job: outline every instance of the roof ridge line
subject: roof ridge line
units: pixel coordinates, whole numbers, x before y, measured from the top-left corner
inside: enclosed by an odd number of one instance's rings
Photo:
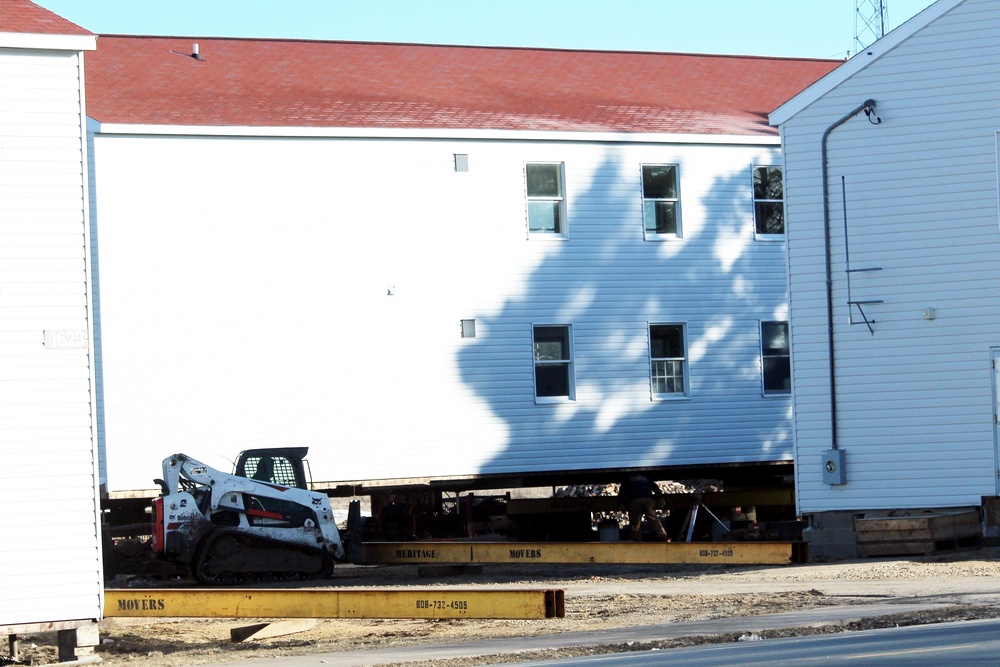
[[[800,62],[840,62],[841,59],[829,58],[735,54],[720,54],[697,52],[657,51],[568,47],[549,47],[461,44],[349,40],[302,38],[252,37],[180,35],[147,35],[100,33],[97,38],[136,39],[148,40],[169,39],[283,43],[301,43],[341,45],[433,48],[520,51],[614,54],[632,55],[671,56],[698,58],[715,58],[749,60],[793,61]]]

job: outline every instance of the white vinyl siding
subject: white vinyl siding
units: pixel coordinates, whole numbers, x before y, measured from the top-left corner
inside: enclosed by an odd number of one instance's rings
[[[996,132],[999,128],[1000,76],[995,65],[1000,54],[1000,7],[994,2],[968,0],[923,28],[782,125],[788,222],[792,352],[796,421],[797,496],[800,511],[977,505],[997,490],[990,360],[990,348],[1000,345],[1000,268]],[[832,487],[822,484],[821,455],[831,444],[820,150],[822,134],[830,125],[869,98],[875,99],[882,124],[874,125],[861,113],[832,132],[828,142],[837,405],[839,446],[847,452],[847,485]],[[870,332],[858,309],[848,307],[844,220],[846,211],[851,269],[851,300],[873,302],[863,307],[874,331]],[[927,307],[937,309],[934,321],[922,317]]]
[[[4,454],[0,479],[0,626],[99,619],[102,613],[103,584],[101,570],[96,458],[92,416],[87,253],[87,226],[79,54],[67,52],[0,50],[0,146],[0,403],[0,439]]]
[[[499,141],[229,138],[97,134],[96,138],[103,395],[107,418],[104,442],[108,484],[113,491],[151,488],[161,459],[177,449],[225,469],[236,452],[255,446],[306,445],[316,482],[664,465],[790,460],[790,399],[765,401],[760,397],[759,322],[786,313],[784,244],[754,244],[747,164],[778,161],[775,146],[755,146]],[[638,175],[641,163],[678,163],[684,182],[686,239],[670,244],[644,243]],[[525,161],[564,163],[571,237],[557,244],[525,238]],[[650,403],[648,322],[686,322],[689,348],[691,401]],[[545,405],[535,401],[531,326],[542,322],[572,326],[574,400]],[[386,163],[407,174],[389,200],[381,193]],[[462,338],[458,322],[475,318],[476,338]],[[469,172],[454,172],[455,153],[469,154]]]

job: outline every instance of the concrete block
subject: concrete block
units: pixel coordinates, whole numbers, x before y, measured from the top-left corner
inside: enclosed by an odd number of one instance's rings
[[[232,642],[238,643],[253,639],[263,639],[284,636],[313,629],[317,624],[317,620],[309,618],[301,619],[288,619],[235,628],[230,631]]]
[[[982,499],[983,517],[983,536],[987,538],[1000,538],[1000,498],[996,497],[985,497]]]

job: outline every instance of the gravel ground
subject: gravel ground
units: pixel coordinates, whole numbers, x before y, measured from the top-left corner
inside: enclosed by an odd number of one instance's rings
[[[175,667],[291,655],[460,642],[464,640],[528,636],[729,617],[751,619],[756,615],[834,605],[924,601],[935,603],[935,609],[831,627],[826,631],[1000,616],[1000,549],[979,549],[932,557],[851,561],[839,563],[777,567],[554,565],[485,565],[481,573],[429,577],[414,566],[341,566],[329,584],[336,588],[407,587],[503,587],[564,589],[566,593],[566,618],[524,621],[496,620],[319,620],[313,629],[288,636],[236,644],[230,642],[230,629],[255,622],[245,619],[140,622],[109,619],[102,624],[102,644],[95,653],[108,667],[147,665]],[[435,667],[452,667],[658,647],[663,648],[712,641],[735,641],[738,637],[688,638],[641,645],[581,647],[563,651],[547,651],[544,656],[526,653],[474,657],[435,663]],[[55,661],[54,636],[20,636],[21,659],[37,665]],[[824,631],[821,627],[771,631],[768,636],[800,635]]]

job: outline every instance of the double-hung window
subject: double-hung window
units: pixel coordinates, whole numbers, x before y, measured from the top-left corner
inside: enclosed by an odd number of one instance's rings
[[[665,164],[643,164],[642,169],[642,189],[644,226],[646,238],[679,238],[681,234],[679,208],[678,165]]]
[[[687,396],[687,363],[684,324],[649,324],[651,382],[653,398],[675,398]]]
[[[755,231],[757,236],[779,236],[785,234],[782,168],[773,166],[754,166],[753,171],[753,188]]]
[[[761,322],[761,359],[763,390],[764,395],[775,395],[790,394],[791,388],[790,350],[788,322]]]
[[[535,397],[541,402],[560,400],[570,400],[574,398],[572,353],[571,348],[571,327],[567,325],[543,325],[533,327],[534,366],[535,376]]]
[[[560,235],[565,234],[565,204],[562,163],[526,163],[525,168],[528,227],[530,234],[539,234]]]

